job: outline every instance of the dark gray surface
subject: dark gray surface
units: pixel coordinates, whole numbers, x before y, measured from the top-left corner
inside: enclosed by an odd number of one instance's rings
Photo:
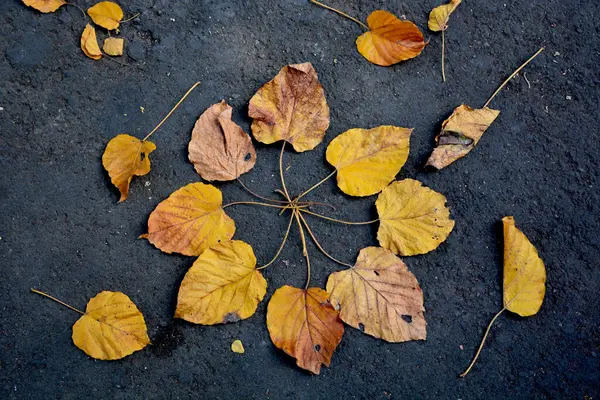
[[[0,398],[369,398],[442,398],[446,399],[600,397],[599,261],[598,88],[600,9],[597,1],[502,1],[466,0],[452,17],[447,37],[447,84],[440,81],[440,35],[425,33],[432,41],[419,58],[388,68],[371,65],[358,54],[353,41],[362,30],[356,24],[302,1],[146,1],[122,2],[127,15],[141,11],[140,20],[123,25],[129,68],[108,60],[92,61],[82,55],[78,41],[84,22],[78,9],[66,6],[55,14],[42,15],[14,0],[5,0],[0,15],[0,222],[0,262],[3,270],[0,297]],[[323,158],[327,142],[346,129],[391,124],[414,128],[409,159],[398,178],[413,177],[445,195],[457,223],[447,242],[430,254],[404,259],[424,290],[429,340],[391,345],[348,328],[329,368],[315,377],[295,367],[294,361],[271,345],[265,323],[265,300],[251,319],[227,326],[203,327],[172,320],[178,285],[194,258],[164,254],[136,236],[145,232],[148,215],[158,203],[182,185],[200,180],[187,160],[187,144],[194,121],[205,108],[225,97],[234,108],[234,119],[248,131],[247,104],[253,93],[285,64],[311,61],[320,75],[331,111],[331,126],[323,143],[310,153],[286,155],[289,184],[295,194],[332,171]],[[32,287],[43,289],[80,308],[100,290],[124,291],[144,313],[154,345],[118,362],[91,360],[71,343],[71,327],[78,315],[27,291]],[[494,327],[480,361],[466,380],[456,378],[469,362],[489,319],[501,306],[501,239],[498,222],[504,215],[514,215],[518,225],[537,247],[549,271],[546,299],[538,315],[527,319],[505,314]],[[422,170],[441,122],[461,102],[479,108],[505,77],[542,45],[547,48],[523,74],[511,82],[491,106],[503,111],[472,154],[443,171],[431,173]],[[143,137],[197,79],[203,84],[153,138],[158,148],[152,155],[152,172],[132,182],[130,198],[122,205],[99,160],[109,138],[124,132]],[[287,221],[268,209],[241,207],[227,210],[237,223],[236,238],[252,243],[260,263],[274,254]],[[353,261],[360,248],[375,244],[376,227],[350,227],[313,222],[326,248],[342,260]],[[348,1],[336,0],[333,4],[363,19],[374,9],[383,8],[414,21],[425,31],[428,11],[440,1]],[[305,273],[298,237],[294,232],[280,262],[265,272],[270,293],[283,284],[303,285]],[[375,196],[360,200],[343,196],[331,180],[310,198],[338,204],[337,217],[360,220],[373,217]],[[256,190],[266,194],[278,187],[276,163],[279,146],[258,146],[258,165],[243,178]],[[314,264],[313,285],[324,286],[328,274],[339,269],[310,246]],[[236,184],[219,184],[226,201],[250,199]],[[241,357],[228,349],[233,339],[240,338],[248,350]],[[76,1],[86,9],[92,1]]]

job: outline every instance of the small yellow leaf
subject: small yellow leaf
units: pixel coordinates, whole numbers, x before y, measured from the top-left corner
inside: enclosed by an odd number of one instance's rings
[[[190,256],[199,256],[208,248],[220,242],[231,239],[235,232],[235,222],[225,214],[222,208],[222,192],[214,186],[202,183],[191,183],[175,191],[165,200],[160,203],[150,215],[148,223],[148,234],[140,236],[148,239],[151,243],[164,252],[169,254],[174,252]]]
[[[428,253],[438,247],[448,237],[454,226],[454,221],[450,219],[450,211],[445,205],[446,200],[444,196],[424,186],[418,180],[406,179],[405,180],[393,182],[380,193],[376,202],[376,208],[379,216],[380,224],[377,235],[378,240],[381,246],[397,254],[408,256]]]
[[[67,2],[63,0],[22,0],[24,4],[37,10],[43,13],[48,13],[56,11],[56,10]]]
[[[231,345],[231,350],[236,353],[243,354],[246,352],[242,343],[239,339],[237,339],[233,341]]]
[[[431,11],[429,15],[428,26],[431,31],[443,31],[447,29],[447,25],[450,14],[452,13],[461,2],[463,0],[451,0],[451,2],[447,4],[436,7]]]
[[[453,112],[451,116],[442,123],[442,131],[436,138],[436,146],[428,160],[426,165],[434,167],[439,170],[449,165],[455,161],[467,155],[476,145],[484,133],[497,117],[500,111],[485,107],[481,109],[474,109],[464,104],[457,107]]]
[[[357,38],[356,45],[359,53],[369,61],[380,66],[389,66],[418,56],[426,45],[422,34],[416,25],[409,21],[402,21],[389,12],[382,10],[376,10],[369,15],[367,21],[370,31],[366,32]]]
[[[333,352],[341,340],[344,331],[344,327],[336,311],[328,301],[327,292],[319,288],[300,289],[286,285],[276,290],[269,302],[267,309],[267,325],[271,339],[275,345],[297,360],[297,365],[318,375],[322,364],[329,366]]]
[[[97,60],[102,57],[102,53],[100,50],[97,40],[95,29],[89,24],[87,24],[82,34],[80,41],[81,48],[85,55],[92,59]]]
[[[323,88],[320,83],[316,72],[311,63],[304,63],[285,66],[280,71],[275,78],[260,88],[250,101],[248,113],[253,120],[251,127],[252,132],[257,141],[268,144],[283,140],[291,144],[296,151],[301,152],[311,150],[321,142],[329,125],[329,110]]]
[[[124,293],[103,291],[90,300],[87,305],[85,314],[74,324],[72,338],[75,345],[91,357],[103,360],[115,360],[123,358],[143,348],[150,343],[144,318],[134,303]]]
[[[112,56],[119,56],[123,55],[124,39],[110,37],[105,39],[103,46],[103,50],[107,55]]]
[[[331,141],[326,152],[327,161],[337,169],[337,180],[338,186],[344,193],[355,196],[368,196],[379,192],[393,180],[407,160],[409,149],[409,141],[412,129],[403,128],[392,126],[381,126],[371,129],[351,129],[341,134]]]
[[[198,258],[186,274],[180,286],[175,317],[183,319],[193,323],[207,325],[236,322],[248,318],[254,314],[259,303],[264,297],[266,293],[267,283],[260,271],[256,270],[256,259],[251,246],[242,241],[234,240],[220,243],[205,250]]]
[[[102,1],[89,8],[87,12],[95,24],[96,24],[109,30],[113,30],[118,28],[121,20],[123,19],[123,12],[120,6],[114,2],[106,1]]]
[[[142,176],[146,174],[150,171],[150,163],[149,154],[156,149],[155,144],[149,141],[144,141],[126,134],[120,134],[113,138],[108,144],[102,158],[103,165],[109,174],[112,183],[119,189],[121,196],[119,201],[122,202],[127,199],[129,190],[129,185],[134,175],[137,176]]]
[[[340,312],[340,318],[349,325],[361,330],[370,335],[391,342],[402,342],[412,340],[426,340],[426,323],[424,318],[423,295],[416,278],[408,269],[401,259],[388,250],[378,247],[368,247],[361,250],[353,268],[331,274],[327,283],[327,291],[330,295],[330,301]]]
[[[537,251],[524,234],[515,226],[515,222],[512,216],[503,217],[504,243],[504,262],[503,295],[504,307],[508,310],[523,316],[530,316],[536,314],[542,305],[545,293],[546,272],[543,262],[539,256]]]

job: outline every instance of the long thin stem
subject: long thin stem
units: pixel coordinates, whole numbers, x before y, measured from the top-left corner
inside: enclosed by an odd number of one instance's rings
[[[329,179],[336,174],[337,170],[334,170],[333,172],[328,175],[316,184],[306,190],[297,197],[296,200],[298,200],[310,192],[318,187]]]
[[[285,196],[287,201],[291,203],[291,198],[287,189],[285,182],[283,171],[283,158],[286,141],[283,141],[283,143],[280,154],[279,161],[279,169],[281,182],[284,196]]]
[[[86,314],[82,311],[58,299],[44,292],[31,288],[31,291],[37,294],[41,295],[54,301],[74,311],[83,315],[85,315]]]
[[[446,80],[445,71],[445,33],[444,35],[445,30],[442,30],[442,56],[441,63],[443,82],[447,81]]]
[[[160,122],[154,129],[143,138],[143,141],[146,141],[154,132],[160,128],[163,124],[180,105],[186,98],[200,83],[201,82],[196,82],[183,96],[170,111]]]
[[[371,220],[372,221],[358,222],[346,221],[333,218],[320,214],[304,209],[303,208],[302,212],[330,221],[348,225],[365,225],[374,223],[379,221],[379,219]]]
[[[73,6],[77,8],[82,12],[84,19],[88,20],[87,19],[87,16],[84,10],[79,6],[73,3],[66,2],[65,4],[71,6]]]
[[[473,359],[467,369],[461,374],[460,375],[461,378],[466,376],[470,371],[474,365],[479,356],[482,349],[492,326],[495,321],[506,309],[506,307],[505,307],[496,314],[491,321],[488,326],[478,349]]]
[[[338,260],[327,252],[324,249],[320,244],[309,226],[306,220],[301,214],[302,213],[298,213],[300,218],[302,221],[305,227],[318,249],[327,257],[333,261],[341,265],[348,266],[346,267],[352,268],[353,266],[352,265]]]
[[[305,290],[308,289],[310,281],[311,275],[311,271],[310,260],[306,244],[306,239],[303,228],[302,224],[299,217],[299,212],[295,209],[293,213],[297,222],[300,234],[303,247],[303,254],[306,260],[307,266],[307,278],[305,286]]]
[[[334,12],[355,22],[368,31],[369,27],[359,20],[341,11],[324,4],[318,1],[314,0],[308,0],[312,3],[319,6]]]
[[[223,209],[230,206],[237,205],[256,205],[281,209],[286,209],[289,207],[287,206],[270,204],[266,203],[249,201],[237,201],[239,202],[234,202],[226,204],[221,207]]]
[[[544,47],[542,47],[532,56],[526,61],[509,76],[497,89],[487,101],[484,105],[483,108],[487,107],[494,98],[509,81],[517,74],[529,63],[536,57],[544,50]]]
[[[137,13],[131,17],[127,19],[119,21],[121,22],[119,23],[125,23],[130,21],[134,19],[142,13],[139,12]]]
[[[275,262],[279,256],[284,247],[290,232],[292,224],[294,220],[294,216],[295,210],[291,215],[287,229],[285,233],[282,241],[275,255],[269,262],[264,265],[255,269],[260,270],[261,270],[266,268]]]
[[[249,188],[238,178],[236,178],[238,182],[247,192],[256,197],[263,200],[275,203],[284,204],[288,204],[288,202],[286,201],[279,200],[266,197],[256,193]]]

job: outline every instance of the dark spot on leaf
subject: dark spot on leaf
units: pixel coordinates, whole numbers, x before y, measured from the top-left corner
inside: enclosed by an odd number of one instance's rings
[[[378,276],[380,275],[378,271],[376,270],[374,270],[375,275]]]
[[[366,331],[365,330],[364,324],[360,323],[357,325],[359,326],[359,330],[362,332]]]
[[[240,321],[241,319],[237,313],[235,312],[230,312],[225,315],[222,322],[225,323],[232,323]]]
[[[140,155],[140,161],[145,161],[143,160],[147,157],[146,156],[145,152],[141,152]]]
[[[412,324],[412,316],[408,315],[402,315],[401,318],[406,322],[410,324],[411,322]]]
[[[244,158],[244,161],[249,161],[251,158],[251,154],[249,153],[247,153]]]
[[[318,344],[317,343],[314,347],[314,350],[318,352],[319,351],[320,351],[321,346]]]
[[[459,145],[468,146],[473,143],[473,139],[466,136],[459,132],[443,131],[438,140],[438,145]]]

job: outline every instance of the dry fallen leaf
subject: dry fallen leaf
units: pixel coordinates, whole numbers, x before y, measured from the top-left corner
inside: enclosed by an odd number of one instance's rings
[[[56,11],[56,10],[67,2],[63,0],[22,0],[24,4],[37,10],[43,13],[48,13]]]
[[[351,129],[334,138],[327,147],[326,156],[328,162],[336,168],[338,186],[344,193],[355,196],[368,196],[379,192],[393,180],[407,160],[409,149],[409,141],[412,129],[403,128],[392,126],[380,126],[372,129]]]
[[[254,167],[256,160],[256,152],[249,135],[244,132],[241,127],[232,121],[232,109],[224,100],[208,108],[198,119],[192,132],[192,138],[188,147],[190,160],[198,173],[206,180],[212,181],[216,180],[221,181],[233,180]]]
[[[330,301],[339,312],[340,318],[347,324],[375,337],[391,342],[402,342],[412,340],[426,340],[426,323],[424,318],[423,293],[415,277],[408,269],[401,259],[388,250],[378,247],[368,247],[361,250],[354,267],[344,271],[336,272],[330,275],[327,284],[327,291],[330,296]]]
[[[155,144],[149,141],[143,141],[135,137],[125,134],[120,134],[110,140],[102,157],[102,163],[109,175],[113,184],[119,189],[121,196],[119,201],[122,202],[126,200],[128,196],[130,182],[134,176],[142,176],[146,174],[150,171],[150,163],[149,154],[156,149]]]
[[[297,359],[297,365],[318,375],[322,364],[329,366],[333,352],[341,340],[344,330],[343,324],[339,318],[338,313],[327,300],[327,292],[319,288],[300,289],[286,285],[276,290],[269,302],[267,309],[267,326],[273,343],[289,355]]]
[[[90,300],[87,305],[85,314],[74,324],[72,338],[75,345],[93,358],[104,360],[115,360],[123,358],[143,348],[150,343],[144,318],[134,303],[124,293],[103,291]]]
[[[382,10],[376,10],[369,15],[367,21],[370,31],[366,32],[357,38],[356,43],[358,51],[369,61],[380,66],[389,66],[418,56],[426,45],[422,34],[416,25],[409,21],[402,21],[389,12]]]
[[[103,1],[96,4],[87,10],[88,15],[89,15],[94,23],[109,30],[113,30],[118,28],[123,17],[123,12],[120,6],[113,2],[107,1]]]
[[[232,352],[234,352],[240,354],[244,354],[245,352],[245,351],[244,347],[242,343],[239,339],[237,339],[232,342],[231,347]]]
[[[235,232],[235,222],[224,213],[222,206],[222,195],[220,190],[211,185],[200,183],[191,183],[175,191],[165,200],[160,203],[150,215],[148,223],[148,233],[139,237],[146,238],[156,247],[169,254],[174,252],[190,256],[199,256],[208,248],[222,241],[231,239]]]
[[[102,57],[102,53],[100,50],[97,39],[95,29],[89,24],[87,24],[81,36],[80,42],[81,48],[85,55],[92,59],[97,60]]]
[[[450,211],[445,205],[446,200],[444,196],[422,185],[419,181],[411,179],[393,182],[380,193],[376,202],[376,208],[379,216],[380,226],[377,234],[377,238],[381,246],[397,254],[408,256],[428,253],[436,248],[448,237],[454,226],[454,221],[450,219]]]
[[[207,325],[236,322],[248,318],[254,314],[259,303],[264,297],[266,293],[267,283],[263,276],[256,268],[256,258],[250,245],[242,241],[234,240],[219,243],[205,250],[198,258],[186,274],[180,286],[175,317],[183,319],[193,323]]]
[[[116,38],[110,37],[105,39],[103,46],[103,50],[107,55],[112,56],[119,56],[123,55],[124,39],[122,38]]]
[[[450,3],[442,5],[436,7],[431,11],[429,15],[428,26],[431,31],[445,31],[448,27],[447,25],[449,17],[456,8],[461,2],[463,0],[451,0]]]
[[[442,131],[436,138],[436,146],[428,160],[426,165],[434,167],[439,170],[449,165],[460,158],[464,157],[473,149],[480,139],[483,134],[497,117],[501,111],[491,109],[487,107],[480,109],[474,109],[464,104],[457,107],[449,118],[442,123]]]
[[[329,126],[329,110],[323,88],[318,80],[317,74],[311,63],[284,66],[275,78],[260,88],[250,101],[248,114],[253,120],[251,128],[254,136],[258,141],[268,144],[283,140],[291,144],[297,152],[301,152],[313,149],[323,140],[326,131]]]

